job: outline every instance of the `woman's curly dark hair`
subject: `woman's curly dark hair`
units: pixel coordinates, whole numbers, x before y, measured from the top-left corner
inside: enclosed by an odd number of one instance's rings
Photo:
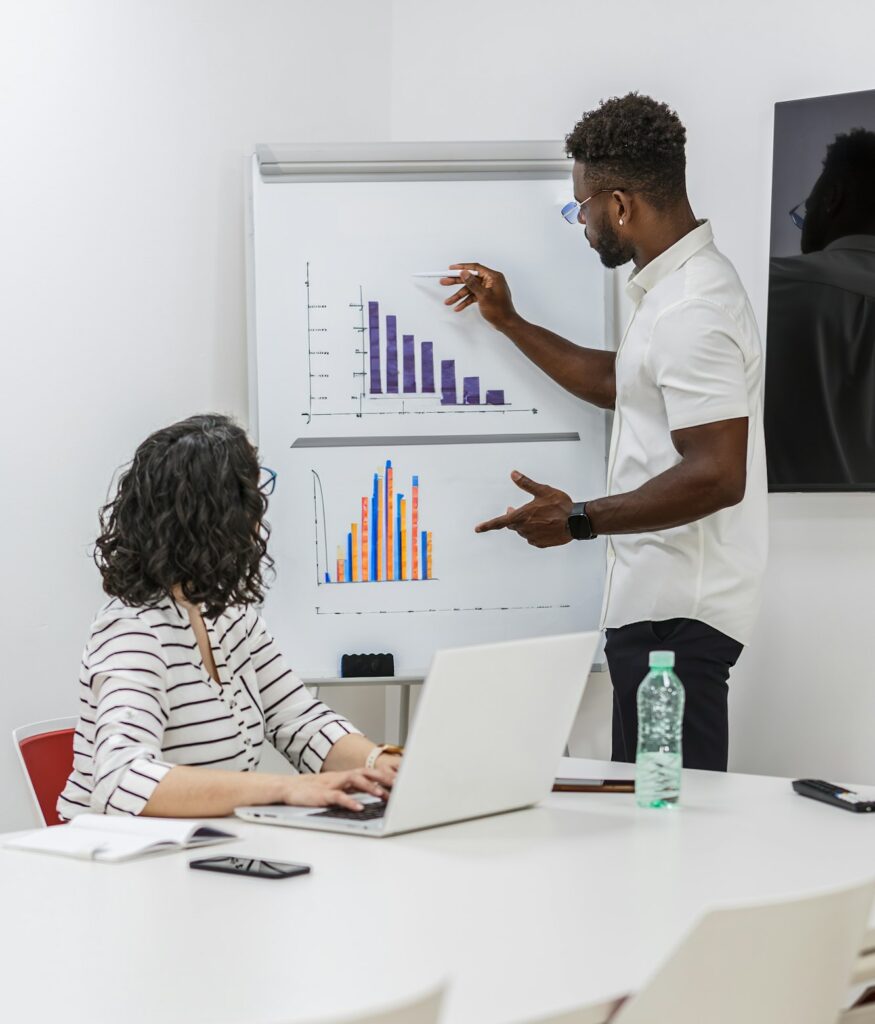
[[[131,606],[151,605],[167,597],[177,583],[188,601],[205,606],[206,615],[213,618],[230,606],[262,602],[265,585],[263,573],[274,565],[267,553],[268,528],[264,520],[268,500],[260,490],[258,454],[243,430],[225,415],[209,414],[194,416],[153,433],[138,448],[131,463],[120,478],[115,498],[100,510],[101,531],[93,556],[102,576],[104,591]]]
[[[589,175],[601,187],[623,187],[640,192],[658,209],[673,205],[685,197],[685,151],[686,131],[677,114],[665,104],[632,91],[623,97],[615,97],[602,101],[597,109],[585,113],[566,138],[566,151],[571,158],[585,164]]]

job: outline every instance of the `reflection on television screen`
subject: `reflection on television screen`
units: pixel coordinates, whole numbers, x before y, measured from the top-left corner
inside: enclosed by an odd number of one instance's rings
[[[770,491],[824,491],[875,490],[875,91],[776,104],[768,316],[766,342],[765,425]]]

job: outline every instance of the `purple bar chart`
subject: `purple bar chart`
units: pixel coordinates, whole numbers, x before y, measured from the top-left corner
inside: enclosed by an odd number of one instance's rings
[[[417,342],[414,333],[402,333],[400,354],[398,320],[395,314],[381,314],[379,301],[367,301],[368,327],[367,393],[371,396],[428,397],[439,395],[436,389],[434,341],[420,341],[417,363]],[[502,388],[481,391],[481,376],[463,376],[460,391],[455,359],[440,359],[440,406],[445,407],[488,407],[492,408],[509,406]],[[381,378],[385,366],[385,381]]]
[[[468,405],[480,405],[480,386],[479,377],[463,377],[463,404]]]
[[[398,363],[397,340],[397,326],[395,316],[386,316],[387,351],[386,366],[386,393],[391,394],[398,394]]]
[[[435,393],[434,372],[433,343],[429,341],[425,341],[421,343],[421,355],[422,393]]]
[[[370,301],[368,305],[369,325],[369,336],[370,342],[369,346],[370,368],[370,394],[382,394],[381,377],[379,314],[378,304]]]
[[[441,405],[457,405],[456,394],[455,360],[441,360]]]
[[[405,394],[416,393],[417,389],[415,368],[414,339],[414,335],[403,335],[403,390]]]

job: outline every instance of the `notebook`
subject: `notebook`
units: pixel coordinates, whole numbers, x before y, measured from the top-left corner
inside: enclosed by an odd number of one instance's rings
[[[66,825],[55,826],[27,833],[8,840],[3,845],[8,848],[56,854],[82,859],[115,862],[127,860],[149,853],[196,847],[238,839],[234,833],[218,829],[203,822],[182,819],[128,816],[110,816],[87,813],[76,817]]]

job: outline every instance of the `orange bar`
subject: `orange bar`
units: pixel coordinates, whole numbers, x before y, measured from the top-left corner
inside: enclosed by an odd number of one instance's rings
[[[433,579],[432,543],[432,535],[430,531],[427,536],[427,579]]]
[[[377,522],[375,525],[376,558],[377,580],[382,582],[383,578],[384,526],[384,497],[383,480],[382,476],[378,476]]]
[[[386,474],[386,493],[387,499],[385,523],[386,527],[386,553],[385,562],[386,568],[385,577],[388,581],[394,579],[394,545],[393,541],[395,529],[394,500],[393,473],[391,465],[387,463]]]
[[[400,515],[401,519],[400,540],[401,547],[400,556],[400,578],[405,581],[408,577],[407,572],[408,559],[407,552],[407,525],[406,521],[407,499],[400,499]]]
[[[346,582],[345,577],[345,558],[342,547],[338,545],[337,550],[337,567],[336,580],[338,583],[342,583]]]
[[[363,581],[368,581],[370,577],[370,569],[368,547],[368,499],[364,496],[361,501],[361,564],[360,579]]]
[[[419,502],[419,496],[418,477],[414,477],[412,489],[412,530],[411,543],[412,565],[412,580],[419,580],[419,529],[418,524]]]
[[[351,523],[351,529],[352,539],[351,543],[352,553],[350,569],[351,574],[351,578],[353,582],[359,581],[358,538],[358,523]]]

